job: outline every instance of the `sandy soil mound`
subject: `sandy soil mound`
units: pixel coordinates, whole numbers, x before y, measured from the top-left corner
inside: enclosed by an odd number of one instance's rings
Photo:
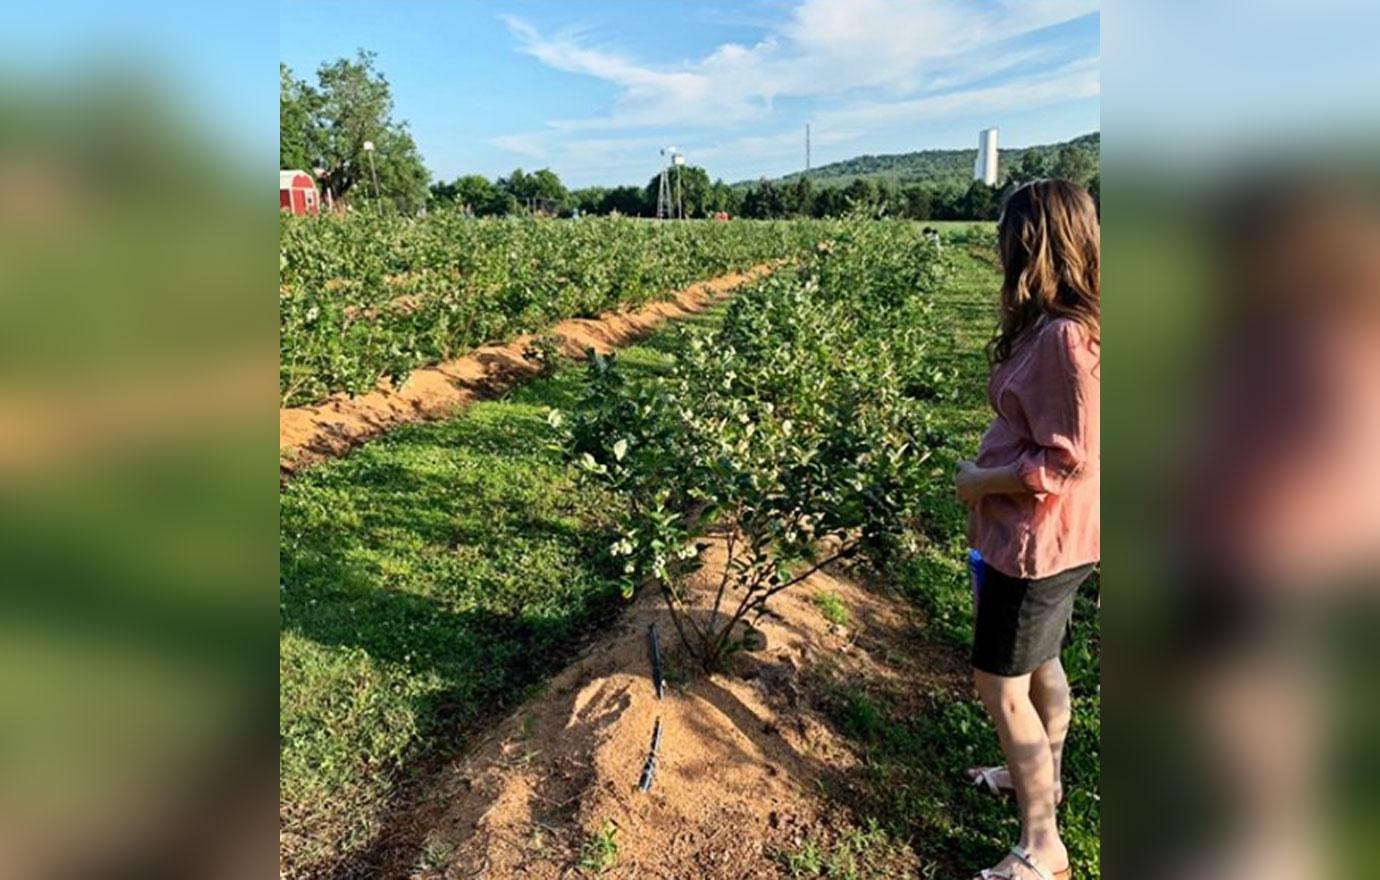
[[[462,760],[444,769],[424,798],[427,805],[405,832],[411,852],[391,853],[398,875],[431,878],[564,878],[596,875],[582,866],[600,829],[616,828],[617,862],[598,876],[719,880],[786,877],[781,854],[830,832],[833,807],[818,795],[821,780],[845,787],[856,757],[826,719],[819,670],[826,665],[834,682],[841,676],[882,679],[916,675],[916,668],[890,662],[898,646],[918,643],[918,613],[912,606],[872,593],[840,574],[824,571],[784,593],[760,628],[767,638],[765,649],[739,655],[728,672],[711,676],[693,674],[658,595],[647,590],[613,628],[548,683],[543,693],[495,726]],[[657,624],[668,681],[664,699],[657,699],[650,671],[648,628]],[[637,790],[657,718],[662,722],[659,762],[650,792]],[[849,627],[830,625],[812,599],[827,590],[849,610]],[[696,587],[699,598],[708,606],[724,549],[715,543]],[[921,673],[966,683],[968,671],[959,664],[953,669],[928,669]],[[896,877],[913,872],[913,865],[896,865]]]
[[[400,424],[448,416],[477,399],[498,396],[536,373],[539,367],[522,355],[534,336],[527,335],[506,344],[482,347],[459,359],[413,371],[398,389],[385,379],[376,390],[354,398],[343,394],[317,405],[280,409],[280,476],[283,480],[316,461],[345,454],[352,448]],[[691,286],[670,298],[633,310],[606,313],[595,319],[572,319],[560,322],[547,332],[563,338],[562,354],[578,359],[590,347],[603,354],[642,338],[665,321],[703,311],[729,291],[772,271],[773,264],[764,264],[741,273],[733,273]]]

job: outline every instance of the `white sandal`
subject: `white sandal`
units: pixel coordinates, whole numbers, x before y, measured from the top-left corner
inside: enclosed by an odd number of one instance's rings
[[[1013,789],[1000,787],[996,782],[996,774],[1006,769],[1004,765],[969,768],[965,773],[973,786],[978,787],[985,785],[992,794],[999,796],[1007,792]]]
[[[1015,796],[1014,786],[1001,786],[996,781],[996,774],[1008,770],[1004,764],[990,767],[972,767],[964,772],[972,786],[980,788],[984,786],[995,796]],[[1055,805],[1061,804],[1063,796],[1063,787],[1061,783],[1055,787]]]
[[[1071,866],[1059,872],[1050,872],[1024,848],[1018,845],[1011,848],[1010,852],[1018,861],[1035,874],[1036,880],[1071,880]],[[1028,880],[1008,872],[1004,874],[993,869],[984,869],[977,874],[974,880]]]

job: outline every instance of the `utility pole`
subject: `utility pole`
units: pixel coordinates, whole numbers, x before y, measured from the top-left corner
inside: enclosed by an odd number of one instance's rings
[[[368,154],[369,158],[374,186],[376,205],[376,210],[382,214],[382,207],[379,195],[379,188],[374,157],[375,146],[373,142],[366,140],[363,144],[364,151]]]
[[[676,199],[678,215],[681,220],[685,219],[685,214],[683,201],[682,176],[683,157],[679,155],[675,156],[676,179]]]

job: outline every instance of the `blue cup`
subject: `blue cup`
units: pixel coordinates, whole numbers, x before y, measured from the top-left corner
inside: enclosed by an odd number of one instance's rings
[[[986,574],[986,564],[979,552],[975,549],[970,549],[968,555],[968,563],[972,584],[974,609],[976,609]]]

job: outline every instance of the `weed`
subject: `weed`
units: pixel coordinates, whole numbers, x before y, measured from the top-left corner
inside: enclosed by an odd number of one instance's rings
[[[812,841],[807,841],[798,850],[784,854],[783,861],[793,877],[819,877],[823,869],[823,858],[817,844]]]
[[[850,621],[850,612],[836,593],[826,591],[816,594],[813,598],[813,602],[823,615],[827,621],[841,627],[846,627]]]
[[[847,829],[829,844],[809,839],[796,850],[782,854],[782,862],[794,878],[825,878],[829,880],[889,880],[896,875],[897,868],[904,863],[904,848],[873,822],[864,829],[856,828]]]
[[[435,837],[428,837],[424,843],[420,863],[421,869],[429,871],[443,871],[450,863],[454,855],[454,848],[452,844],[442,839]]]
[[[882,711],[868,695],[855,688],[845,690],[844,700],[838,712],[838,720],[847,732],[856,738],[864,740],[875,740],[881,735],[886,721]]]
[[[540,334],[532,338],[523,351],[523,358],[537,367],[537,376],[545,378],[554,375],[560,366],[561,350],[564,341],[564,337],[549,332]]]
[[[662,659],[663,679],[668,687],[682,690],[691,682],[691,672],[683,663],[679,662],[677,655],[664,653]]]
[[[582,846],[579,868],[598,874],[608,870],[617,864],[618,854],[617,834],[618,828],[612,821],[606,820],[598,831],[591,835]]]

